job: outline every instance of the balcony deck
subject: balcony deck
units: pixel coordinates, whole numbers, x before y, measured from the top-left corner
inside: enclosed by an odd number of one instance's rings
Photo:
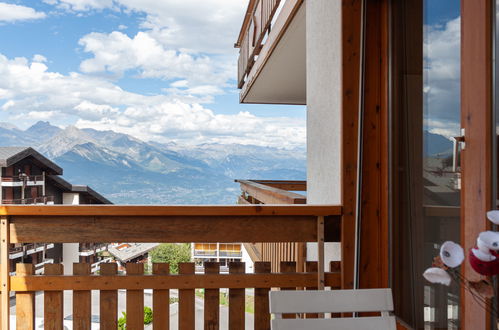
[[[33,275],[32,265],[17,264],[17,276],[9,276],[8,247],[10,243],[24,243],[51,242],[55,243],[78,242],[84,243],[121,241],[140,242],[308,242],[319,242],[323,247],[324,239],[338,240],[341,211],[341,206],[327,205],[254,205],[232,206],[8,206],[0,207],[2,306],[1,321],[2,329],[9,329],[9,295],[12,290],[16,292],[16,304],[17,324],[34,325],[34,296],[37,291],[44,292],[44,311],[45,325],[55,329],[62,328],[63,321],[62,302],[62,290],[73,290],[73,323],[81,329],[89,328],[91,314],[88,308],[92,290],[100,290],[100,320],[102,328],[116,328],[117,312],[117,290],[127,290],[127,316],[129,328],[142,329],[144,289],[153,289],[153,310],[162,311],[154,321],[156,325],[166,326],[169,306],[168,290],[179,289],[179,324],[181,329],[194,329],[195,288],[204,288],[205,315],[204,324],[218,324],[219,298],[219,288],[229,288],[229,328],[240,328],[244,323],[245,288],[255,288],[255,329],[268,329],[270,317],[268,310],[268,289],[274,288],[319,287],[329,286],[335,288],[339,287],[341,273],[324,273],[323,254],[315,272],[295,273],[295,265],[285,264],[279,273],[270,273],[270,264],[265,262],[255,264],[256,274],[244,274],[244,266],[237,262],[230,265],[229,274],[218,274],[217,265],[205,265],[206,274],[194,274],[194,263],[181,264],[179,275],[170,275],[166,264],[156,264],[153,268],[153,275],[144,275],[143,264],[126,264],[127,275],[116,275],[115,264],[102,264],[101,276],[90,275],[90,264],[75,264],[72,275],[63,275],[62,265],[54,264],[45,265],[45,275]],[[324,236],[324,227],[329,235]]]

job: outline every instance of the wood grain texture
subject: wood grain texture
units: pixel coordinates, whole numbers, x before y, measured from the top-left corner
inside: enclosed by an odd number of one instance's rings
[[[228,316],[229,320],[229,330],[235,330],[244,329],[245,325],[245,289],[235,289],[231,288],[229,291],[229,312]],[[229,262],[229,273],[234,274],[245,273],[245,262]]]
[[[492,207],[492,127],[492,39],[493,23],[491,18],[495,16],[492,6],[492,1],[482,0],[462,0],[461,6],[461,124],[465,129],[465,147],[461,155],[462,181],[461,204],[462,208],[461,235],[461,242],[466,252],[475,245],[478,234],[490,228],[490,224],[487,220],[485,215]],[[461,326],[465,329],[483,329],[490,328],[490,317],[487,313],[476,301],[471,293],[463,287],[461,291]],[[480,275],[473,271],[469,263],[463,263],[462,273],[467,279],[472,281],[481,279]]]
[[[207,206],[193,205],[171,206],[131,206],[123,205],[119,206],[115,205],[76,205],[72,206],[54,205],[35,206],[29,205],[23,206],[4,206],[0,207],[0,215],[23,215],[27,216],[32,215],[40,216],[44,215],[51,216],[146,216],[227,216],[284,215],[341,215],[342,207],[337,205],[253,205]]]
[[[262,184],[252,181],[243,180],[239,180],[241,190],[252,196],[264,204],[306,204],[306,197],[302,195],[296,193],[273,187],[268,185]]]
[[[88,290],[80,291],[73,291],[73,328],[76,330],[81,330],[90,329],[91,325],[91,292],[92,291]],[[87,263],[73,263],[73,275],[91,275],[91,264]]]
[[[116,289],[109,289],[105,290],[100,290],[100,326],[102,330],[113,330],[117,329],[117,324],[118,316],[117,318],[118,300],[118,293]],[[100,265],[100,276],[99,278],[103,279],[106,283],[113,282],[107,276],[115,276],[117,273],[117,263],[106,263]],[[90,285],[89,288],[93,288]]]
[[[145,217],[135,216],[78,216],[13,216],[11,227],[11,243],[31,242],[52,242],[56,243],[71,242],[89,243],[96,242],[119,242],[123,241],[136,242],[273,242],[304,242],[316,240],[316,217],[310,216],[179,216],[157,217],[149,216]],[[331,225],[338,237],[331,237],[327,239],[336,240],[339,236],[338,218],[328,218],[325,226]]]
[[[44,329],[53,330],[63,330],[63,291],[44,291]],[[46,264],[44,268],[44,274],[49,275],[63,275],[63,264]]]
[[[192,289],[179,289],[179,309],[178,318],[179,330],[194,330],[195,326],[195,292],[194,288]],[[195,266],[194,263],[179,263],[179,274],[194,274],[195,270]],[[200,288],[199,284],[196,288]]]
[[[183,289],[206,288],[267,288],[287,286],[292,287],[304,287],[317,285],[317,273],[311,273],[283,274],[273,273],[271,274],[207,274],[155,275],[141,276],[139,280],[134,276],[72,276],[68,275],[58,276],[10,276],[11,291],[33,291],[56,290],[107,290],[129,289],[133,290],[154,289]],[[326,286],[340,286],[340,273],[325,273]]]
[[[35,330],[35,292],[20,292],[16,294],[16,330]],[[34,274],[34,268],[33,264],[25,264],[18,263],[16,266],[16,274],[21,276],[32,275]]]
[[[209,330],[219,330],[220,314],[220,289],[204,289],[204,329]],[[205,274],[218,274],[220,270],[220,263],[216,262],[205,262],[204,264]]]
[[[280,262],[280,271],[283,273],[295,273],[296,271],[296,263],[294,262]],[[282,318],[289,319],[296,318],[296,314],[284,314],[283,313]],[[296,290],[296,287],[281,287],[281,290]]]
[[[10,265],[9,253],[10,243],[10,230],[8,230],[9,226],[9,217],[3,215],[0,219],[0,263],[1,261],[0,267],[1,275],[0,273],[1,285],[1,295],[0,297],[1,301],[0,305],[1,309],[0,317],[1,327],[3,329],[10,329],[10,319],[9,315],[10,305],[10,285],[9,281]]]
[[[127,328],[134,329],[144,329],[144,290],[135,290],[128,289],[126,293],[126,306],[127,324]],[[129,277],[136,281],[140,281],[140,277],[136,277],[132,275],[144,275],[144,264],[140,263],[126,263],[126,272]]]
[[[342,289],[348,289],[353,287],[355,254],[355,235],[357,171],[358,127],[360,72],[360,50],[361,4],[360,0],[342,1],[342,64],[343,68],[342,83],[342,130],[343,134],[342,147],[342,197],[344,212],[342,219],[341,245],[341,259],[344,265],[342,275]]]
[[[153,330],[168,330],[170,327],[170,291],[167,289],[154,289],[153,292]],[[169,275],[169,263],[153,263],[153,274],[158,275]]]
[[[270,317],[268,296],[269,288],[259,288],[255,288],[254,313],[254,330],[270,330]],[[258,274],[268,274],[271,270],[271,266],[270,262],[254,262],[254,272]]]

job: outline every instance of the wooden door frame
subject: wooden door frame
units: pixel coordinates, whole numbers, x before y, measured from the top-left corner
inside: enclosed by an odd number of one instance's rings
[[[466,252],[475,245],[478,234],[490,228],[490,224],[486,218],[486,212],[492,208],[492,139],[493,135],[492,82],[492,61],[493,11],[492,0],[461,0],[461,124],[465,131],[465,148],[462,152],[462,182],[461,205],[461,241]],[[463,329],[490,329],[490,319],[485,310],[478,305],[470,293],[462,287],[461,292],[461,324]],[[469,280],[477,280],[483,278],[472,270],[468,262],[465,262],[462,268],[463,275]]]

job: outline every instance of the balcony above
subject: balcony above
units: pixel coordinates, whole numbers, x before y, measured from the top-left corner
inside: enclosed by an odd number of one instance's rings
[[[251,0],[249,5],[236,46],[240,51],[238,66],[238,87],[241,88],[240,103],[283,104],[292,104],[303,105],[306,101],[306,30],[305,5],[303,0]]]
[[[1,186],[6,187],[20,187],[24,185],[27,186],[40,186],[44,185],[45,181],[43,175],[38,175],[36,176],[18,176],[2,177],[1,180]]]

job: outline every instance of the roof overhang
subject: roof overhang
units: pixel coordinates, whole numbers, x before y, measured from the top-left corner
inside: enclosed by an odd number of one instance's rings
[[[298,0],[287,0],[284,4],[272,27],[253,66],[250,71],[242,88],[240,98],[240,103],[277,104],[291,104],[304,105],[306,100],[306,3]]]
[[[46,170],[47,174],[58,175],[62,175],[63,169],[37,151],[30,147],[26,147],[8,157],[9,158],[0,159],[0,167],[8,167],[14,165],[20,161],[27,158],[31,159],[35,164],[41,168]]]

